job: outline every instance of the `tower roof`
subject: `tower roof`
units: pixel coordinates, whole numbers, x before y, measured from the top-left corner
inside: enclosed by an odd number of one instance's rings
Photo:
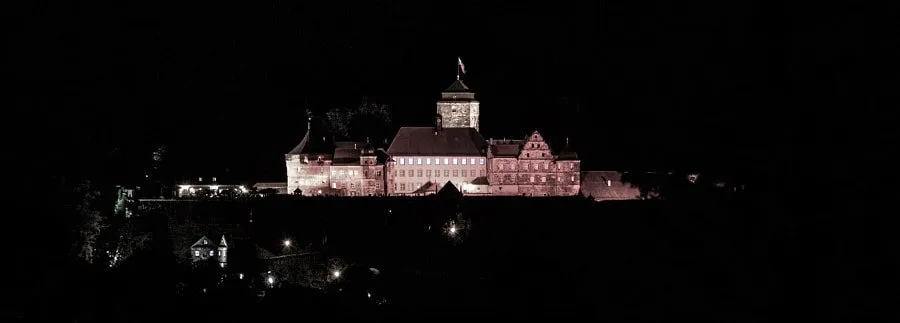
[[[558,160],[577,160],[579,159],[577,154],[571,146],[567,137],[566,139],[566,145],[564,149],[559,153]]]
[[[457,80],[453,82],[450,86],[443,91],[443,92],[447,93],[456,92],[471,92],[469,88],[462,82],[462,80],[457,79]]]
[[[475,94],[460,80],[456,80],[448,87],[444,90],[441,94],[442,101],[471,101],[475,100]]]

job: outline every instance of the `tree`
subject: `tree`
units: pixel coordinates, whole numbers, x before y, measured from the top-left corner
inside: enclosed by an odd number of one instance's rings
[[[105,226],[103,219],[97,204],[102,202],[100,191],[92,186],[90,181],[84,181],[75,189],[77,194],[80,195],[80,202],[75,208],[76,214],[80,219],[80,224],[77,247],[77,256],[89,263],[93,263],[97,240]]]
[[[392,122],[390,106],[376,102],[367,98],[363,98],[358,104],[352,107],[343,107],[333,108],[326,112],[330,129],[334,135],[344,138],[383,137],[387,136],[387,129]]]

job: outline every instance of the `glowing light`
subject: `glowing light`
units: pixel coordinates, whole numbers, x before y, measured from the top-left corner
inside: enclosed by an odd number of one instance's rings
[[[449,228],[449,232],[451,235],[455,235],[456,231],[457,233],[457,227],[456,229],[455,225],[453,225]]]
[[[335,270],[332,274],[335,278],[339,278],[341,276],[341,272],[337,270]]]
[[[239,279],[243,280],[242,279],[244,278],[244,274],[243,273],[239,273],[239,277],[238,275]]]
[[[270,276],[267,279],[267,283],[271,285],[274,284],[274,277]]]
[[[291,243],[291,241],[287,239],[283,241],[284,246],[286,247],[290,247]]]
[[[216,191],[220,188],[219,187],[218,185],[211,185],[210,188],[211,190]]]
[[[367,291],[367,297],[370,298],[372,297],[371,293],[368,293]]]
[[[243,193],[247,193],[248,191],[248,190],[245,186],[241,185],[242,186],[239,186],[240,191]]]
[[[179,189],[182,191],[187,190],[191,188],[191,185],[179,185]]]

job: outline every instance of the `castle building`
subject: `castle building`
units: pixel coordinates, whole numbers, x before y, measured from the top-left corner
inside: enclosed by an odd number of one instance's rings
[[[490,147],[488,162],[491,174],[490,181],[491,195],[559,196],[567,196],[578,195],[580,188],[580,161],[577,155],[568,145],[557,155],[552,154],[550,147],[538,131],[534,132],[524,140],[489,140]]]
[[[465,195],[578,196],[580,187],[580,160],[568,145],[558,154],[554,155],[544,138],[536,131],[522,140],[486,141],[479,132],[479,104],[474,94],[461,80],[457,80],[441,93],[433,127],[401,127],[386,150],[376,150],[369,143],[353,142],[337,142],[330,140],[327,131],[318,131],[309,121],[306,134],[300,143],[286,155],[288,194],[359,196],[382,195],[433,195],[449,182]]]
[[[321,195],[366,196],[383,195],[385,191],[384,157],[379,161],[378,152],[373,145],[367,142],[336,141],[330,140],[325,131],[320,131],[312,126],[313,118],[309,119],[307,129],[307,133],[298,145],[284,156],[287,170],[287,189],[288,195],[298,193],[306,196]]]
[[[475,128],[441,128],[439,125],[435,127],[404,127],[399,130],[387,152],[392,158],[387,164],[387,169],[392,182],[388,186],[388,193],[394,195],[408,195],[431,194],[437,192],[444,183],[451,182],[464,194],[489,194],[486,160],[487,144]]]

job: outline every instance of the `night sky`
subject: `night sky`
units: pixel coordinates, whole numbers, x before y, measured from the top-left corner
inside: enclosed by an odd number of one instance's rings
[[[469,72],[464,78],[482,103],[481,129],[485,137],[523,137],[537,128],[558,148],[569,136],[589,169],[738,169],[758,167],[789,168],[805,162],[793,156],[800,146],[823,152],[860,153],[894,140],[890,98],[896,97],[899,74],[893,61],[898,57],[896,8],[865,8],[855,2],[807,5],[744,1],[688,2],[539,2],[499,4],[482,1],[424,2],[268,1],[26,2],[4,11],[7,51],[5,72],[14,108],[5,110],[4,130],[16,153],[8,155],[36,169],[77,173],[111,171],[95,165],[102,156],[118,155],[129,174],[139,174],[150,160],[153,147],[164,143],[170,147],[169,159],[182,174],[223,174],[245,181],[283,181],[283,155],[301,140],[305,130],[304,109],[322,110],[369,97],[392,106],[395,125],[430,125],[440,91],[455,79],[456,57],[461,55]]]

